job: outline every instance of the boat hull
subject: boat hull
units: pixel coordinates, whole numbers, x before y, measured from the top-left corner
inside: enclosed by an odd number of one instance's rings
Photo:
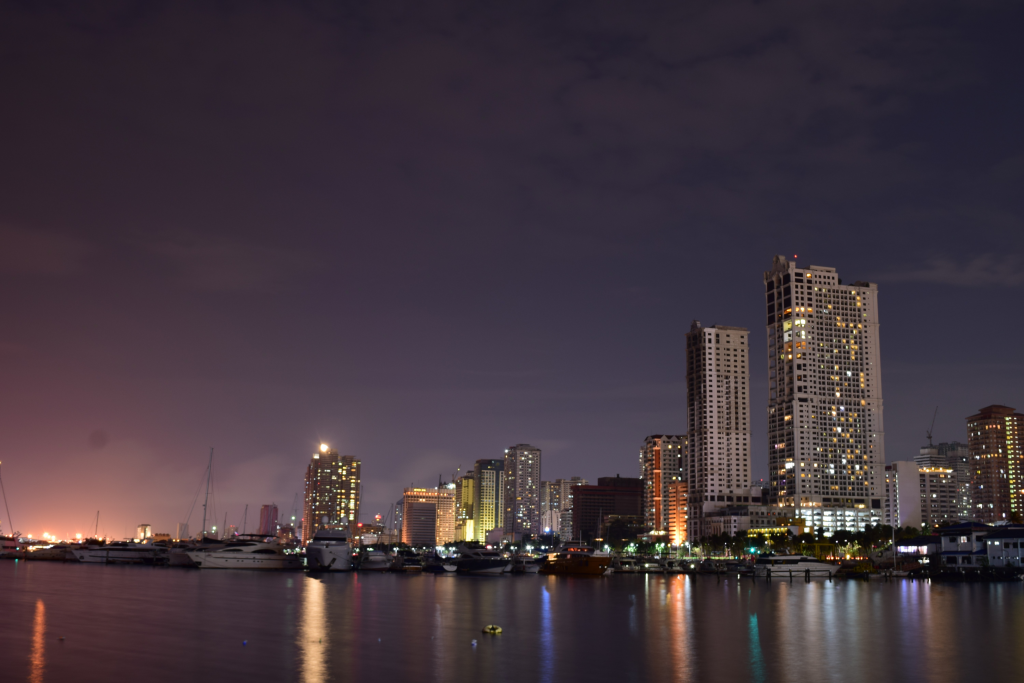
[[[167,562],[167,555],[147,550],[142,550],[111,548],[101,548],[78,550],[71,551],[79,562],[85,563],[108,564],[141,564],[150,565],[163,564]]]
[[[510,560],[490,558],[461,558],[456,563],[456,572],[462,574],[491,575],[499,575],[505,572],[511,563]]]
[[[311,571],[352,571],[351,548],[346,544],[328,547],[306,546],[306,559],[307,569]]]
[[[239,556],[220,556],[215,553],[189,552],[189,558],[201,569],[232,569],[276,571],[298,570],[302,568],[301,559],[296,555],[273,555],[257,556],[250,554],[239,554]]]
[[[585,555],[576,555],[568,557],[549,560],[539,568],[539,574],[550,575],[591,576],[599,576],[604,575],[610,564],[611,558],[607,556]]]

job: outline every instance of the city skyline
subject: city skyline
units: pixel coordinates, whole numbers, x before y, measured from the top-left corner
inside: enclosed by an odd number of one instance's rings
[[[234,525],[271,500],[289,522],[310,454],[323,443],[363,460],[362,519],[386,513],[409,484],[425,487],[521,441],[543,450],[545,480],[634,474],[637,446],[646,435],[687,432],[683,339],[693,319],[749,328],[750,479],[768,478],[768,375],[763,272],[774,255],[879,284],[887,461],[913,461],[939,405],[934,441],[968,443],[966,417],[989,405],[1024,407],[1024,367],[1017,358],[1024,322],[1014,315],[1024,283],[1024,226],[1019,39],[1024,7],[947,8],[904,4],[776,8],[729,0],[704,6],[610,7],[590,12],[562,4],[522,15],[482,6],[459,11],[412,9],[402,17],[383,7],[341,8],[149,5],[131,13],[120,7],[3,5],[2,129],[8,132],[0,169],[0,461],[13,524],[23,534],[92,532],[98,510],[100,534],[130,537],[140,522],[171,534],[189,511],[214,446],[214,519]],[[964,352],[953,311],[1001,324],[980,353]]]

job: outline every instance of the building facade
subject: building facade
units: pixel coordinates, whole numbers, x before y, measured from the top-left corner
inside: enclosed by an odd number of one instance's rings
[[[704,327],[695,320],[686,338],[687,368],[688,454],[685,478],[688,482],[688,538],[695,542],[710,534],[703,521],[705,515],[732,504],[749,503],[750,469],[749,371],[748,366],[748,332],[747,328],[719,326]]]
[[[968,418],[968,459],[971,469],[971,495],[974,508],[974,520],[987,524],[1003,521],[1021,521],[1021,516],[1024,512],[1024,481],[1021,476],[1024,459],[1022,448],[1022,432],[1024,428],[1024,416],[1011,407],[991,404]]]
[[[963,521],[971,520],[974,516],[971,488],[971,470],[967,444],[956,442],[945,442],[940,444],[921,447],[915,461],[920,467],[939,467],[953,470],[957,486],[957,518]]]
[[[686,454],[687,438],[683,435],[664,435],[658,434],[646,437],[640,452],[641,478],[644,486],[643,499],[644,524],[648,530],[663,531],[668,527],[668,510],[666,502],[669,487],[674,483],[683,480],[682,469]]]
[[[487,533],[497,528],[502,528],[504,504],[504,459],[482,459],[475,462],[474,469],[474,537],[476,541],[482,543],[486,542]]]
[[[455,529],[454,540],[458,542],[475,540],[474,524],[475,477],[472,471],[456,479],[455,484]]]
[[[302,544],[308,543],[319,529],[347,528],[351,534],[358,520],[361,489],[361,461],[350,455],[342,456],[325,444],[321,444],[320,451],[313,454],[306,473],[302,525]]]
[[[881,373],[879,361],[879,325],[876,284],[864,282],[843,285],[834,268],[814,266],[802,268],[776,255],[772,269],[764,274],[767,318],[769,391],[768,415],[770,494],[772,504],[797,508],[835,508],[830,515],[809,513],[808,518],[831,518],[837,520],[881,518],[884,493],[884,441]]]
[[[455,483],[440,484],[436,489],[405,488],[402,501],[402,542],[414,547],[432,547],[455,541]]]
[[[552,531],[558,533],[562,539],[571,539],[573,535],[572,520],[572,512],[574,504],[574,492],[577,487],[588,485],[588,480],[575,476],[568,479],[557,479],[552,482],[552,494],[554,503],[558,506],[557,526],[551,526]]]
[[[673,481],[667,487],[664,504],[666,512],[666,528],[669,544],[673,546],[680,546],[687,542],[687,526],[689,502],[688,497],[688,481]]]
[[[503,527],[506,534],[520,539],[522,534],[531,534],[535,536],[541,533],[540,514],[541,450],[526,444],[518,444],[506,449],[504,459],[504,504]]]
[[[622,518],[632,517],[642,519],[642,501],[643,487],[642,480],[638,478],[624,478],[618,476],[599,478],[597,485],[582,485],[575,488],[572,512],[573,520],[572,538],[585,541],[590,541],[601,537],[606,518],[613,515]]]

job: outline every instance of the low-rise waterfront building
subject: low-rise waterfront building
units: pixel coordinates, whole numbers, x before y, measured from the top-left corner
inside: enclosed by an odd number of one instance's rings
[[[939,530],[942,541],[940,556],[941,565],[975,568],[983,565],[982,558],[987,562],[987,552],[984,537],[993,531],[993,527],[982,523],[969,522],[950,526]]]
[[[986,557],[990,566],[1001,567],[1012,567],[1019,568],[1024,566],[1024,527],[1019,524],[1000,528],[985,535]]]

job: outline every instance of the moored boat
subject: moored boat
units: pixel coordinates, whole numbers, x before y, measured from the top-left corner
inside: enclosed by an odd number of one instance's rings
[[[839,569],[838,565],[822,561],[812,557],[797,555],[760,555],[754,563],[754,574],[758,577],[773,577],[777,578],[791,575],[801,575],[806,576],[808,571],[810,576],[833,576]]]
[[[167,564],[167,548],[147,543],[121,542],[113,542],[103,545],[88,545],[71,551],[79,562],[97,564],[141,564],[152,565]]]
[[[572,544],[563,546],[548,554],[546,562],[541,566],[539,573],[550,575],[593,576],[604,575],[610,566],[611,558],[609,554],[605,552],[596,551],[593,547],[581,544]]]
[[[503,558],[499,552],[480,545],[467,543],[459,546],[459,556],[455,563],[457,572],[463,574],[498,575],[504,573],[511,563],[510,559]]]
[[[287,553],[285,547],[275,541],[245,540],[227,543],[221,548],[193,551],[187,553],[192,561],[201,569],[287,570],[298,570],[302,568],[301,559],[297,553]]]
[[[352,560],[352,553],[348,531],[344,529],[319,529],[306,547],[306,566],[309,571],[351,571],[353,567]]]
[[[358,568],[359,572],[380,572],[387,571],[391,565],[391,560],[385,552],[375,549],[369,548],[364,550],[360,557]]]

